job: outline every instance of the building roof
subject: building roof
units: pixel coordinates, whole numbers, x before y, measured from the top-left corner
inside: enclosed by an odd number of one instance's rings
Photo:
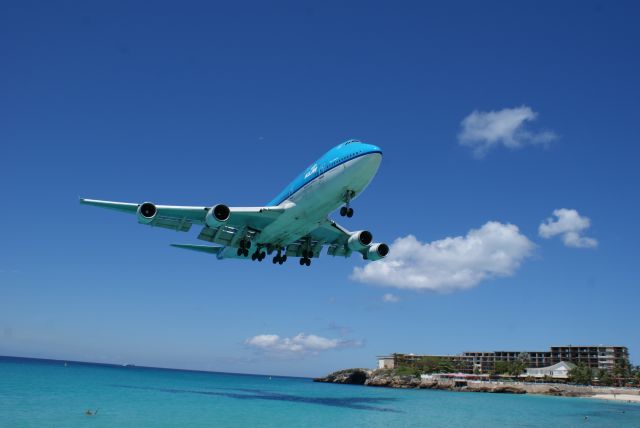
[[[550,366],[542,367],[537,367],[527,368],[527,370],[548,371],[552,371],[559,368],[563,367],[568,369],[572,369],[576,367],[576,365],[570,362],[564,361],[560,361],[560,362]]]

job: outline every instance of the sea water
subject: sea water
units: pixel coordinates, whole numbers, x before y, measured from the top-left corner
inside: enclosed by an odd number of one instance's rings
[[[310,379],[128,367],[0,357],[0,426],[5,427],[242,427],[536,427],[640,427],[640,405],[579,398],[419,390],[407,390],[315,383]],[[98,413],[94,416],[84,415],[87,408]]]

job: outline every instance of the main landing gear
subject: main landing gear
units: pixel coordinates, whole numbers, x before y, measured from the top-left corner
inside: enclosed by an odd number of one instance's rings
[[[282,251],[279,249],[276,256],[273,257],[273,263],[275,264],[277,263],[281,265],[287,260],[287,256],[286,254],[282,255]]]
[[[260,262],[266,257],[266,253],[260,250],[262,249],[258,248],[253,254],[252,252],[251,258],[254,262],[256,260]]]
[[[305,251],[302,252],[303,257],[299,259],[299,263],[302,267],[302,265],[310,266],[311,262],[311,258],[313,255],[313,253],[314,252],[305,250]]]
[[[345,193],[344,198],[345,206],[341,207],[340,211],[340,215],[343,217],[345,216],[350,218],[353,216],[354,212],[353,208],[349,207],[351,199],[355,196],[355,192],[351,190],[347,190]]]
[[[243,256],[247,257],[248,255],[248,250],[251,246],[251,242],[250,240],[242,239],[239,243],[239,247],[237,250],[237,256]]]

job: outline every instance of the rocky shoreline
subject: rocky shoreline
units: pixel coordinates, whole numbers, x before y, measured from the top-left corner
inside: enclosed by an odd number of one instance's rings
[[[322,378],[316,378],[313,382],[319,382],[361,385],[379,387],[425,389],[431,389],[466,392],[506,393],[519,394],[536,394],[571,397],[587,397],[602,398],[602,396],[640,396],[639,389],[563,384],[513,382],[435,378],[423,379],[413,376],[405,376],[397,375],[393,370],[373,370],[358,368],[334,372]]]

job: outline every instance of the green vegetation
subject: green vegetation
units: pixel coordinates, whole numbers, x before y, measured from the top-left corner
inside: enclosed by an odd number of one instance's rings
[[[441,373],[452,373],[460,371],[462,368],[461,362],[456,360],[453,358],[428,356],[413,362],[399,365],[395,370],[397,375],[408,375],[419,376],[420,374]]]
[[[496,375],[504,375],[517,376],[524,372],[527,366],[524,362],[520,361],[500,361],[495,363],[494,368],[492,373]]]
[[[408,366],[400,366],[395,370],[395,374],[399,376],[419,376],[420,372],[416,369],[412,367]]]
[[[495,375],[504,375],[517,376],[521,374],[525,371],[528,366],[530,357],[528,353],[520,353],[515,361],[499,361],[495,363],[494,368],[492,373]]]
[[[632,378],[633,373],[634,369],[628,361],[622,361],[617,364],[614,368],[613,373],[613,378]]]
[[[640,366],[634,367],[627,363],[614,367],[612,372],[604,370],[593,369],[581,363],[569,372],[569,376],[571,381],[578,384],[590,385],[595,384],[605,386],[640,386]]]
[[[569,377],[572,382],[579,384],[588,385],[592,384],[593,376],[594,378],[594,373],[592,369],[584,364],[580,363],[574,368],[569,371]]]
[[[606,386],[610,386],[614,384],[614,380],[612,376],[606,371],[604,370],[598,370],[593,372],[598,379],[598,384],[601,385]]]
[[[452,373],[461,370],[461,363],[453,359],[444,357],[424,357],[410,365],[413,368],[421,373]]]
[[[330,374],[335,376],[337,375],[349,373],[359,371],[365,372],[369,369],[361,368],[352,368],[348,369],[345,369],[333,372]]]

